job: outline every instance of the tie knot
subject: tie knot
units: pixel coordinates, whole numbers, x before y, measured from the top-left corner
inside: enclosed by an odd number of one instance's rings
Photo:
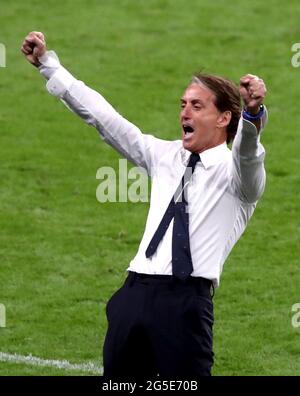
[[[192,167],[192,171],[194,171],[195,166],[198,161],[200,161],[200,157],[199,154],[195,153],[192,153],[190,156],[189,161],[187,167]]]

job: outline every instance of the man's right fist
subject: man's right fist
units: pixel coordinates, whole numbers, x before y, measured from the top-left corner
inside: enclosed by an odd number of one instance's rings
[[[37,67],[40,66],[40,62],[39,62],[38,58],[45,54],[47,50],[45,41],[44,34],[40,32],[30,32],[25,38],[22,45],[21,50],[21,51],[25,56],[30,63]]]

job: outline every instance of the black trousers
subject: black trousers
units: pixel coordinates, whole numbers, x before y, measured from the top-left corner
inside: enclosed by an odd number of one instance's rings
[[[213,362],[212,339],[213,315],[213,306],[211,294],[211,281],[203,278],[190,278],[185,282],[176,279],[171,276],[138,274],[131,271],[124,284],[111,298],[107,304],[106,311],[108,322],[108,328],[104,345],[104,377],[151,378],[158,375],[167,378],[193,378],[210,375]]]

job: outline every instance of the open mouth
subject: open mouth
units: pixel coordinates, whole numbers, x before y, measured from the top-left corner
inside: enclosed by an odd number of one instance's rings
[[[184,125],[182,126],[185,133],[185,134],[189,133],[193,133],[194,132],[194,128],[189,125]]]

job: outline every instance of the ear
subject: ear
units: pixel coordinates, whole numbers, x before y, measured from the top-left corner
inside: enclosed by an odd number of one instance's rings
[[[227,110],[227,111],[220,113],[220,114],[217,120],[217,128],[226,128],[229,124],[231,120],[232,115],[231,111]]]

